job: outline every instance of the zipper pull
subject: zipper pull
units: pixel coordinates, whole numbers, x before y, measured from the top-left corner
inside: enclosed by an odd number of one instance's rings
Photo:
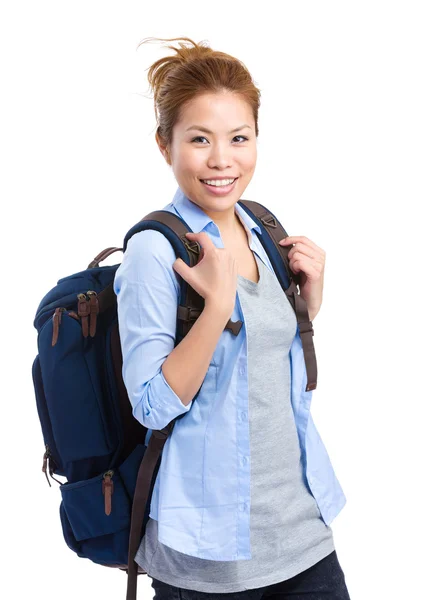
[[[48,478],[47,471],[47,466],[50,475],[56,482],[62,485],[62,482],[56,479],[53,474],[57,466],[52,456],[48,445],[46,445],[46,450],[43,457],[43,465],[42,470],[45,474],[48,482],[51,488],[51,484]]]
[[[57,342],[59,333],[59,329],[61,322],[62,316],[62,312],[66,310],[66,308],[58,307],[57,307],[54,312],[53,317],[53,327],[52,346],[55,346]]]
[[[102,488],[102,493],[104,494],[105,510],[105,515],[111,515],[111,496],[114,490],[114,484],[111,478],[114,473],[114,470],[109,470],[103,475]]]
[[[81,318],[82,324],[82,330],[84,338],[88,337],[90,306],[89,301],[84,293],[77,294],[78,302],[78,314]]]
[[[49,450],[47,445],[43,457],[43,462],[42,471],[44,472],[49,485],[51,488],[51,484],[48,477],[47,470],[47,463],[49,454]]]
[[[99,304],[96,292],[91,290],[86,292],[89,297],[90,313],[90,337],[94,337],[96,332],[97,318],[99,311]]]

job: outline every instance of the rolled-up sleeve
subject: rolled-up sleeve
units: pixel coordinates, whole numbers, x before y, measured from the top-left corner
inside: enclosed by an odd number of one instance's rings
[[[167,381],[162,371],[162,364],[173,349],[175,344],[179,287],[176,274],[172,266],[177,257],[170,243],[163,234],[154,230],[145,230],[134,235],[129,241],[121,263],[116,272],[113,284],[117,299],[119,330],[123,361],[122,375],[133,410],[133,416],[148,429],[162,429],[177,416],[190,410],[192,403],[184,405]]]

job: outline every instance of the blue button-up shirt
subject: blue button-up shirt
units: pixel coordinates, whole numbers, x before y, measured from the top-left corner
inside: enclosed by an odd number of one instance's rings
[[[183,418],[177,419],[173,429],[164,446],[151,500],[150,517],[158,521],[158,537],[160,542],[183,553],[205,559],[231,561],[251,558],[250,537],[250,457],[248,392],[247,333],[238,293],[232,320],[242,320],[244,324],[237,336],[225,329],[220,336],[200,391],[194,402],[184,405],[164,377],[161,366],[174,347],[176,331],[176,315],[180,297],[180,275],[171,267],[177,258],[169,241],[159,231],[147,230],[135,234],[129,241],[114,280],[114,290],[117,295],[119,328],[123,359],[123,377],[132,406],[134,417],[150,430],[163,428],[176,417],[184,413]],[[297,331],[290,350],[291,378],[291,402],[301,450],[304,480],[317,503],[324,522],[329,525],[346,503],[346,499],[310,413],[312,391],[305,391],[307,378],[302,345],[297,322]],[[217,224],[178,188],[173,200],[163,208],[181,216],[194,232],[206,232],[216,247],[223,248],[223,241]],[[234,208],[246,231],[250,248],[273,273],[273,267],[256,233],[262,234],[260,227],[237,202]],[[272,467],[268,456],[268,478]]]

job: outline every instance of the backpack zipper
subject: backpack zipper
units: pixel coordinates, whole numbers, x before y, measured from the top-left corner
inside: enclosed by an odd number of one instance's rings
[[[51,484],[48,477],[47,470],[47,466],[51,477],[61,485],[62,485],[62,482],[56,479],[53,475],[54,471],[57,466],[52,455],[48,443],[45,446],[46,449],[43,456],[43,463],[42,470],[45,474],[49,485],[51,488]],[[49,460],[49,465],[47,464]]]
[[[61,324],[62,319],[62,315],[67,309],[64,307],[57,307],[54,312],[52,319],[53,319],[53,329],[52,342],[52,346],[55,346],[57,342],[59,333],[59,329]],[[68,311],[68,315],[80,321],[80,317],[73,311]]]
[[[78,314],[82,321],[82,331],[85,338],[89,336],[94,337],[96,332],[97,318],[99,311],[99,304],[96,291],[89,290],[85,293],[81,293],[77,294],[78,302]]]
[[[96,332],[97,318],[99,311],[99,304],[96,291],[91,290],[87,290],[87,294],[89,298],[90,314],[90,337],[94,337]]]
[[[57,343],[59,331],[60,323],[61,325],[62,313],[67,309],[62,307],[57,307],[54,312],[52,319],[53,319],[53,326],[52,345],[53,347]]]
[[[114,484],[112,480],[112,475],[113,477],[114,471],[110,470],[103,474],[102,489],[102,493],[104,494],[105,514],[110,516],[111,512],[111,496],[114,490]]]
[[[69,310],[68,315],[74,318],[82,323],[82,331],[85,338],[89,336],[93,337],[95,336],[97,324],[97,316],[99,313],[99,303],[96,292],[92,290],[89,290],[85,293],[81,293],[77,294],[78,301],[77,312]],[[68,310],[64,307],[57,307],[55,310],[52,318],[53,322],[52,346],[56,345],[58,339],[59,331],[62,319],[62,313]]]
[[[82,325],[82,331],[84,338],[88,337],[90,306],[89,298],[83,293],[77,294],[78,302],[77,309],[78,315],[81,319]]]

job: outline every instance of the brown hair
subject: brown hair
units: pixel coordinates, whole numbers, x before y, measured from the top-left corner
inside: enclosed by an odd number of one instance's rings
[[[258,134],[258,110],[260,106],[260,90],[256,87],[248,70],[240,60],[226,53],[214,50],[201,42],[197,44],[188,37],[166,39],[160,38],[146,38],[139,43],[138,47],[146,41],[154,40],[165,41],[177,41],[182,40],[191,43],[192,47],[180,42],[180,48],[169,46],[177,54],[158,59],[148,69],[148,81],[154,96],[154,107],[157,124],[157,133],[163,145],[169,148],[172,141],[172,131],[184,105],[199,95],[204,93],[226,91],[240,95],[250,105],[254,117],[256,138]]]

